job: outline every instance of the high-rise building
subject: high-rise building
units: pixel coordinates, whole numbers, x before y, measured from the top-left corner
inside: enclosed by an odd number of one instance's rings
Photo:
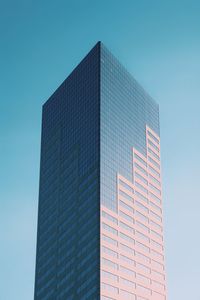
[[[40,178],[37,247],[35,289],[35,300],[144,300],[166,300],[166,293],[163,232],[162,200],[160,162],[159,107],[102,43],[98,42],[95,46],[43,106]]]

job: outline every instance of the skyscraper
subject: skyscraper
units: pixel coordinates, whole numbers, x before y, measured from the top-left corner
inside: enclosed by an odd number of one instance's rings
[[[163,237],[162,196],[161,186],[160,157],[159,107],[102,43],[98,42],[88,54],[43,106],[40,178],[38,224],[35,289],[35,300],[90,300],[166,300],[166,294]]]

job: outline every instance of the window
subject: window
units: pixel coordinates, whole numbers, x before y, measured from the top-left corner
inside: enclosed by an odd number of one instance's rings
[[[102,273],[102,277],[106,279],[110,279],[116,282],[118,282],[118,276],[106,271],[102,270],[101,275]]]
[[[113,286],[108,284],[102,283],[101,285],[102,289],[107,291],[111,293],[118,294],[119,293],[119,289]]]
[[[142,200],[147,203],[148,203],[148,199],[140,193],[137,191],[135,191],[135,195]]]
[[[133,255],[135,254],[135,251],[131,248],[126,245],[120,243],[120,248],[130,254]]]
[[[120,224],[119,224],[121,228],[122,228],[132,233],[134,233],[134,229],[126,224],[120,221]]]
[[[159,161],[160,159],[158,155],[151,149],[148,147],[148,152],[155,158]]]
[[[153,199],[159,204],[161,204],[161,199],[160,199],[155,195],[153,193],[149,192],[149,196]]]
[[[120,290],[120,295],[121,295],[123,299],[130,300],[135,300],[136,298],[135,294],[128,292],[124,290]]]
[[[128,200],[128,201],[133,202],[133,201],[132,197],[127,194],[123,191],[119,190],[119,195],[123,197]]]
[[[114,269],[117,270],[118,270],[118,264],[115,263],[107,259],[103,258],[102,259],[102,264],[109,267]]]
[[[129,242],[129,243],[133,243],[134,245],[135,240],[127,235],[121,232],[120,233],[120,237],[125,240]]]
[[[158,249],[162,251],[163,250],[163,246],[157,242],[153,240],[151,240],[151,245],[152,245]]]
[[[150,183],[149,182],[149,186],[152,190],[160,195],[161,195],[161,191],[153,185]]]
[[[161,273],[154,270],[152,270],[152,274],[154,275],[158,278],[164,280],[165,278],[165,276]]]
[[[157,206],[157,205],[150,201],[149,203],[151,207],[153,207],[157,212],[162,213],[162,212],[161,208]]]
[[[150,263],[150,258],[139,252],[136,252],[136,256],[143,260],[145,263]]]
[[[121,211],[119,211],[119,215],[128,221],[132,223],[133,223],[133,218]]]
[[[160,240],[164,240],[163,239],[162,235],[158,233],[153,230],[151,230],[152,237],[153,236],[154,236]]]
[[[105,229],[105,230],[110,232],[115,235],[118,235],[118,231],[112,227],[104,223],[102,223],[102,228]]]
[[[148,237],[142,233],[138,231],[136,231],[136,236],[142,239],[146,242],[149,243],[150,241]]]
[[[135,224],[148,233],[149,233],[149,228],[140,222],[136,220],[135,223]]]
[[[131,289],[132,287],[136,288],[136,284],[134,282],[121,277],[120,280],[120,282],[126,286],[130,287]]]
[[[159,141],[158,138],[157,138],[148,130],[147,132],[150,137],[159,145]]]
[[[160,222],[162,222],[162,218],[158,215],[152,211],[150,209],[150,215],[154,217],[154,218]]]
[[[146,207],[142,204],[136,200],[135,201],[135,205],[145,212],[146,213],[148,214],[149,211],[147,207]]]
[[[115,258],[118,258],[118,253],[104,246],[102,246],[102,252],[103,252]]]
[[[136,245],[140,248],[146,252],[150,252],[150,248],[141,243],[137,241],[136,240]]]
[[[119,243],[115,240],[105,235],[102,235],[102,240],[106,241],[106,242],[115,246],[119,245],[117,244]]]
[[[135,182],[135,186],[136,186],[140,189],[145,193],[147,194],[148,192],[146,188],[144,188],[141,184],[136,181]]]
[[[148,223],[149,219],[141,213],[136,210],[135,211],[135,215],[145,222]]]
[[[144,293],[150,295],[151,295],[151,290],[150,289],[143,286],[139,284],[137,286],[138,291],[143,294]]]
[[[152,146],[157,152],[159,152],[159,148],[150,140],[148,138],[148,144]]]
[[[153,159],[149,156],[148,155],[149,162],[150,162],[156,167],[160,170],[160,165]]]
[[[166,300],[166,297],[160,293],[155,291],[152,291],[152,297],[154,298],[155,297],[157,299],[162,300]]]
[[[155,175],[160,178],[160,173],[155,170],[152,166],[148,165],[149,170]]]
[[[162,260],[164,259],[163,255],[159,253],[158,252],[153,250],[152,248],[151,251],[151,252],[154,256],[155,257]]]
[[[127,263],[131,265],[135,265],[135,261],[131,259],[126,256],[121,254],[120,256],[121,260],[126,262]]]
[[[161,185],[159,180],[158,180],[153,176],[150,174],[149,175],[149,179],[150,179],[155,183],[160,186]]]
[[[157,268],[163,271],[164,269],[164,265],[154,260],[152,260],[152,267]]]
[[[119,201],[120,206],[121,206],[132,213],[133,213],[133,208],[132,207],[128,205],[124,202],[120,200]]]
[[[136,172],[135,173],[135,177],[142,181],[144,184],[148,185],[148,181],[142,176]]]
[[[147,273],[150,273],[150,268],[142,264],[137,262],[137,267],[141,270]]]
[[[139,165],[139,164],[136,163],[134,164],[136,169],[140,170],[141,172],[142,173],[147,176],[148,174],[146,170]]]
[[[120,270],[124,273],[133,277],[137,276],[135,275],[137,274],[133,271],[125,267],[121,266],[120,265]]]
[[[129,191],[129,192],[133,193],[133,189],[126,183],[120,179],[119,180],[119,184]]]
[[[153,221],[154,220],[150,220],[150,224],[153,228],[154,226],[154,229],[156,229],[160,231],[161,233],[162,231],[162,226],[161,226]]]
[[[107,219],[116,224],[118,224],[118,220],[117,219],[106,212],[104,211],[102,211],[102,216]]]
[[[145,166],[147,166],[147,163],[139,156],[135,153],[134,154],[134,158],[135,158],[139,161]]]
[[[152,285],[157,289],[163,289],[164,290],[165,289],[165,285],[162,284],[154,280],[152,280]]]

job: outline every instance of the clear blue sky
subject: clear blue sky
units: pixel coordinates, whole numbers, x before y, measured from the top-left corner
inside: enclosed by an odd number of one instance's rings
[[[41,107],[44,102],[98,40],[102,40],[160,105],[162,161],[164,200],[166,253],[169,300],[200,300],[199,284],[200,280],[200,195],[198,190],[200,182],[200,35],[200,1],[186,0],[99,0],[0,0],[0,155],[1,161],[0,170],[0,300],[26,300],[33,299],[38,191],[41,115]]]

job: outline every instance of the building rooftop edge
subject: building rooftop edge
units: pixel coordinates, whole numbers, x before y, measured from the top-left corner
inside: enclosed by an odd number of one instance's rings
[[[80,61],[67,76],[62,82],[50,96],[43,104],[42,106],[45,106],[49,101],[52,97],[57,91],[73,73],[87,56],[97,47],[104,48],[117,62],[125,71],[129,77],[133,79],[141,89],[148,98],[148,100],[150,100],[156,105],[157,105],[159,109],[159,105],[150,95],[143,87],[135,78],[125,66],[121,62],[109,49],[101,40],[98,40],[95,44],[90,50]],[[101,54],[100,55],[101,57]]]

